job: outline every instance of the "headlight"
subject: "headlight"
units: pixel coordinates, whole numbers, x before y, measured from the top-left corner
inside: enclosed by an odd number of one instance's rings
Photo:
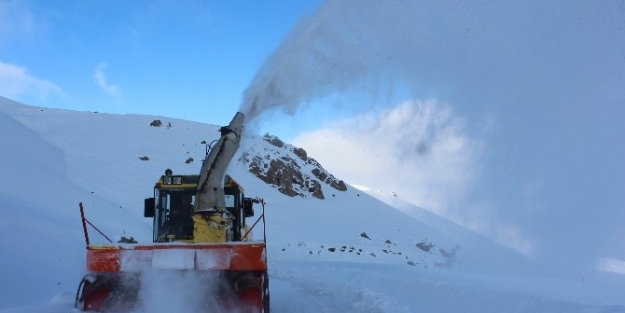
[[[166,185],[179,185],[183,184],[183,180],[181,176],[166,176],[163,181],[163,184]]]

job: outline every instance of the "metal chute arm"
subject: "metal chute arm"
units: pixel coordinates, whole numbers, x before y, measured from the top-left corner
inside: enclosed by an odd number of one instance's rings
[[[203,163],[197,189],[197,194],[194,205],[194,211],[197,212],[211,210],[216,210],[222,212],[225,208],[225,199],[223,187],[223,178],[226,170],[230,162],[234,156],[239,146],[242,132],[244,117],[243,113],[237,112],[229,125],[220,129],[221,137],[209,153]]]

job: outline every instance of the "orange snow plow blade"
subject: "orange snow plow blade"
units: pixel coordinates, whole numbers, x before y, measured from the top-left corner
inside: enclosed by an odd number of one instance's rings
[[[201,244],[168,244],[101,246],[88,246],[87,255],[87,267],[90,272],[105,272],[110,273],[139,271],[151,268],[158,269],[192,270],[209,271],[214,270],[237,271],[266,271],[265,242],[242,242],[240,243]]]
[[[180,273],[183,277],[185,272],[193,272],[192,276],[208,288],[203,292],[198,293],[196,299],[209,312],[269,312],[267,264],[264,241],[255,242],[205,243],[200,244],[170,243],[143,245],[117,245],[87,246],[87,267],[89,272],[80,283],[76,297],[76,307],[82,311],[111,312],[132,312],[145,303],[140,290],[144,288],[150,288],[149,284],[142,281],[145,274],[152,270],[157,270],[161,273]]]

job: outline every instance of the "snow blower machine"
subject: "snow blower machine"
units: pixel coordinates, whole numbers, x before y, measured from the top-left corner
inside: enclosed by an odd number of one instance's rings
[[[231,177],[224,173],[239,146],[244,116],[239,111],[229,125],[220,129],[221,137],[212,145],[207,146],[207,153],[199,175],[178,175],[167,169],[154,186],[154,197],[145,199],[144,217],[153,218],[153,244],[140,244],[132,242],[103,245],[91,245],[87,231],[87,223],[94,227],[84,216],[82,203],[80,207],[87,244],[87,274],[80,282],[76,296],[75,307],[81,311],[112,312],[129,312],[150,306],[149,302],[168,301],[166,297],[179,292],[196,304],[193,311],[212,312],[269,312],[269,284],[267,266],[264,207],[264,201],[245,197],[243,188]],[[158,280],[158,276],[178,275],[192,276],[193,284],[176,289],[167,279]],[[246,223],[246,218],[254,216],[254,203],[262,203],[262,213],[251,226]],[[262,221],[263,240],[253,240],[251,231]],[[150,293],[160,287],[157,297],[162,299],[150,299]]]

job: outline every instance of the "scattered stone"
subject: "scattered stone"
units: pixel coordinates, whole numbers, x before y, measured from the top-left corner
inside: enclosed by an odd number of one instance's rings
[[[131,244],[139,243],[132,237],[128,238],[124,236],[122,236],[118,242],[119,243],[133,243]]]
[[[435,246],[431,243],[421,242],[415,245],[422,250],[426,252],[430,252],[431,248],[432,248]]]
[[[271,135],[267,133],[266,133],[263,138],[266,141],[277,147],[281,148],[284,147],[284,142],[281,140],[276,136]]]

